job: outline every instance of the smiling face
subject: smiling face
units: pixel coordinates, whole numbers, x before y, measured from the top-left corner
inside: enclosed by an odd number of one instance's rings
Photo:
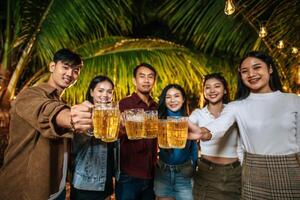
[[[93,90],[90,90],[90,95],[92,96],[94,104],[96,105],[99,104],[108,103],[112,101],[113,95],[113,85],[108,81],[104,81],[97,83],[97,84]]]
[[[222,102],[223,97],[226,92],[226,91],[222,82],[219,80],[215,78],[211,78],[207,80],[206,81],[204,85],[204,96],[206,100],[210,103],[214,104]]]
[[[182,94],[179,89],[174,88],[170,88],[167,92],[166,94],[165,101],[166,107],[170,110],[174,112],[176,112],[180,110],[183,105],[184,101],[184,99]]]
[[[77,66],[72,66],[68,63],[63,61],[58,61],[57,63],[53,62],[50,63],[49,67],[51,74],[48,83],[49,84],[53,87],[59,90],[63,90],[69,87],[73,84],[74,84],[78,77],[80,72],[81,64]]]
[[[137,71],[136,75],[133,80],[133,82],[136,87],[137,94],[138,93],[147,94],[151,94],[150,93],[154,85],[155,81],[155,74],[153,71],[146,67],[139,67]]]
[[[269,86],[270,75],[272,72],[272,67],[267,65],[266,63],[259,59],[254,57],[248,57],[242,62],[239,70],[243,84],[247,87],[248,87],[251,92],[256,93],[267,93],[272,91],[270,85]]]

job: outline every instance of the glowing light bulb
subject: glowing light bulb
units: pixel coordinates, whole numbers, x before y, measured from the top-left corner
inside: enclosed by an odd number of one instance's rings
[[[280,40],[277,45],[278,50],[279,49],[283,49],[284,48],[284,44],[283,40]]]
[[[292,52],[293,54],[297,54],[299,50],[297,49],[299,48],[293,47],[292,48]]]
[[[232,15],[235,11],[236,10],[235,6],[233,2],[233,0],[226,0],[225,4],[224,13],[227,15]]]
[[[265,26],[261,26],[260,29],[259,33],[259,37],[262,38],[266,37],[268,33],[267,34],[267,30]]]

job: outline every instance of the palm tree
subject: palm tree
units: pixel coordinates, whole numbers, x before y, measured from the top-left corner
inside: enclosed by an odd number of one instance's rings
[[[25,78],[24,74],[30,75],[35,71],[41,68],[45,68],[47,63],[53,52],[59,48],[64,47],[74,48],[90,37],[101,36],[131,32],[131,23],[129,19],[132,12],[130,6],[124,2],[103,0],[86,2],[82,0],[70,1],[60,1],[56,0],[42,1],[24,1],[17,0],[13,1],[5,1],[6,5],[6,33],[0,36],[5,37],[1,61],[1,67],[4,79],[1,92],[1,101],[4,102],[13,98],[17,84],[21,84],[19,81]]]
[[[123,71],[119,75],[117,81],[128,76],[124,76],[137,62],[148,61],[157,65],[162,74],[168,74],[163,79],[165,84],[167,80],[171,81],[175,74],[180,74],[176,81],[189,80],[189,75],[195,77],[195,83],[184,83],[189,89],[196,88],[193,93],[198,94],[197,77],[202,77],[198,74],[206,66],[197,64],[194,60],[195,55],[187,49],[179,45],[169,42],[156,39],[147,40],[131,39],[133,40],[110,38],[114,35],[133,35],[133,23],[132,18],[137,19],[141,24],[146,23],[147,19],[134,12],[142,6],[138,8],[134,6],[133,1],[116,1],[102,0],[86,2],[82,0],[70,1],[63,2],[56,0],[51,0],[40,2],[38,0],[32,1],[27,0],[25,1],[16,0],[12,1],[5,1],[6,12],[1,12],[1,16],[5,16],[6,22],[5,33],[1,33],[3,49],[1,53],[1,66],[3,79],[0,92],[0,100],[2,105],[7,105],[9,101],[14,98],[16,92],[36,81],[42,75],[47,71],[47,64],[51,59],[54,51],[62,47],[67,47],[82,54],[87,64],[86,71],[95,68],[94,73],[106,73],[111,76],[115,76],[116,71],[113,71],[110,67],[111,63],[120,66]],[[117,97],[119,98],[127,93],[128,84],[120,84],[120,88]],[[102,70],[103,66],[108,67],[109,70]],[[91,50],[92,43],[99,46],[93,46]],[[83,77],[90,76],[83,73]],[[166,69],[173,69],[169,71]]]
[[[69,103],[82,102],[84,90],[87,84],[93,75],[101,73],[112,77],[117,86],[117,100],[134,90],[131,84],[131,69],[140,62],[149,62],[156,67],[160,75],[154,93],[155,97],[167,82],[177,82],[185,86],[191,96],[198,96],[201,90],[200,85],[203,74],[211,70],[224,72],[227,79],[231,83],[233,92],[236,79],[235,67],[238,59],[246,52],[250,50],[267,50],[278,59],[282,76],[288,86],[287,72],[295,62],[295,56],[274,49],[275,42],[284,35],[290,39],[300,37],[296,34],[299,29],[299,12],[299,4],[297,0],[285,1],[276,0],[246,1],[236,1],[237,13],[232,16],[227,16],[223,13],[224,1],[192,0],[168,0],[163,2],[144,0],[115,1],[105,0],[84,1],[80,0],[69,1],[49,0],[44,1],[32,0],[7,0],[1,2],[0,10],[1,22],[0,42],[1,78],[0,98],[1,108],[8,107],[10,101],[22,88],[43,80],[47,77],[47,65],[56,50],[62,47],[67,47],[83,55],[86,65],[76,86],[66,92],[65,97]],[[257,36],[259,22],[264,18],[268,20],[269,36],[262,39]],[[294,20],[295,24],[283,23],[289,20]],[[299,46],[299,38],[294,45]],[[5,117],[0,111],[0,119]],[[157,23],[165,27],[157,27]],[[149,28],[151,22],[155,25]],[[280,25],[283,29],[278,31]],[[148,29],[143,28],[148,25]]]

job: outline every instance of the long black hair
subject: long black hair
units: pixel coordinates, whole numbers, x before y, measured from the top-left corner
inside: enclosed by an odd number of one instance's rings
[[[259,59],[264,62],[267,66],[268,68],[272,67],[272,73],[270,74],[270,78],[269,83],[271,90],[274,91],[278,90],[282,91],[282,86],[278,72],[275,64],[272,57],[265,53],[266,52],[255,51],[251,51],[244,56],[240,62],[239,69],[240,69],[241,66],[243,62],[246,58],[251,57]],[[240,71],[239,71],[238,76],[238,86],[236,95],[236,99],[244,99],[249,96],[250,92],[250,89],[244,85],[243,81],[242,80]]]
[[[222,75],[221,73],[210,73],[212,74],[205,75],[203,83],[203,88],[206,82],[207,81],[211,79],[216,79],[221,82],[224,88],[224,94],[222,100],[223,104],[227,104],[230,101],[229,96],[230,96],[229,93],[228,85],[226,80]],[[203,98],[205,98],[204,105],[205,106],[209,103],[205,97]]]
[[[165,103],[167,91],[172,88],[179,90],[183,97],[184,101],[182,106],[179,110],[183,117],[188,115],[188,109],[187,98],[186,94],[184,90],[180,85],[176,84],[168,84],[163,90],[160,96],[159,97],[158,110],[158,114],[159,118],[166,118],[167,116],[167,108]]]
[[[88,89],[86,93],[86,100],[87,100],[93,104],[94,104],[93,99],[93,98],[90,93],[92,91],[93,91],[97,84],[101,82],[108,81],[112,86],[114,90],[114,84],[111,79],[106,76],[99,75],[99,76],[94,77],[90,83]]]

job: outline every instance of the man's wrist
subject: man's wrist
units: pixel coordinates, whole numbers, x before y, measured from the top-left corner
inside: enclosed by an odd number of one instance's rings
[[[75,124],[71,115],[70,116],[70,128],[72,132],[76,132]]]

